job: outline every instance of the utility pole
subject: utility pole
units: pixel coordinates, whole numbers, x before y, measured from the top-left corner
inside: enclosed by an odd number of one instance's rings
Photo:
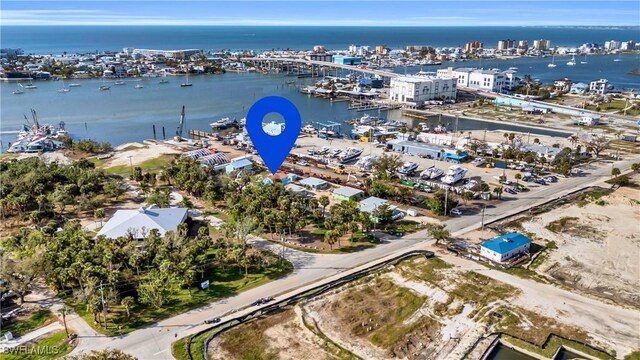
[[[134,171],[132,163],[132,156],[128,156],[128,157],[130,161],[131,173],[131,177],[133,180],[134,176]]]
[[[444,211],[444,215],[447,216],[448,212],[447,214],[448,197],[449,186],[448,185],[445,189],[445,198]]]
[[[486,205],[487,204],[483,205],[482,213],[481,228],[481,232],[484,232],[484,219],[485,213]]]
[[[105,302],[103,289],[106,284],[103,285],[102,281],[101,279],[99,287],[101,294],[101,300],[103,309],[102,310],[103,314],[104,326],[105,330],[107,328],[106,315],[106,302]]]

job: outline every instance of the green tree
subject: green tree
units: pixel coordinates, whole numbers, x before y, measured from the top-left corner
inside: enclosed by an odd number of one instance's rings
[[[453,194],[446,195],[445,192],[440,190],[433,194],[433,196],[427,201],[427,205],[435,215],[440,216],[445,216],[447,212],[454,208],[458,206],[458,200],[454,199]]]
[[[447,229],[446,231],[446,226],[442,224],[438,224],[431,223],[427,224],[427,230],[429,234],[432,238],[436,240],[436,246],[441,241],[448,241],[450,237],[450,233]]]
[[[104,210],[102,209],[96,209],[94,212],[95,219],[96,218],[100,220],[100,225],[102,228],[103,224],[103,220],[105,217],[106,216]]]
[[[633,163],[631,166],[632,171],[637,172],[639,172],[640,170],[640,163]]]
[[[94,350],[90,352],[77,355],[69,356],[65,356],[62,360],[136,360],[138,359],[121,351],[116,349],[104,349],[102,350]]]
[[[619,168],[615,167],[613,169],[612,167],[611,175],[612,177],[616,177],[616,178],[621,174],[621,170]]]
[[[319,203],[322,207],[322,212],[323,214],[326,213],[326,206],[328,206],[330,202],[330,201],[327,195],[321,195],[318,201]]]
[[[128,296],[121,299],[120,304],[124,307],[128,318],[130,317],[130,309],[135,305],[135,301],[133,297],[129,296]]]
[[[154,204],[161,208],[165,208],[169,207],[170,203],[170,193],[168,190],[164,190],[156,188],[149,195],[145,201],[148,206]]]
[[[472,200],[473,200],[473,192],[471,191],[464,191],[462,194],[462,199],[463,199],[465,203],[467,203]]]
[[[514,177],[516,179],[516,183],[519,184],[519,182],[522,178],[522,175],[520,173],[516,173]]]
[[[498,197],[498,199],[501,199],[501,196],[503,192],[503,188],[502,186],[498,186],[494,188],[493,191]]]
[[[388,154],[384,154],[373,162],[374,175],[376,179],[380,179],[387,180],[391,178],[402,164],[402,160],[400,156],[395,154],[390,155]]]
[[[8,283],[8,287],[20,298],[20,304],[24,303],[24,297],[32,288],[36,279],[41,272],[41,254],[39,253],[15,259],[9,259],[6,253],[2,255],[0,262],[0,276]]]

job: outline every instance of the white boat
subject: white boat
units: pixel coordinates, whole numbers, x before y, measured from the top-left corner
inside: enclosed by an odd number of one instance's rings
[[[26,93],[24,92],[25,91],[19,88],[14,91],[13,92],[14,95],[18,95]]]
[[[316,132],[316,130],[313,125],[309,124],[307,124],[302,128],[302,132],[308,133],[311,134],[315,134]]]
[[[579,64],[585,64],[589,63],[587,61],[587,56],[585,53],[584,60],[579,62],[581,63]]]
[[[374,162],[379,158],[378,155],[371,154],[363,157],[358,160],[354,165],[357,168],[363,171],[368,171],[372,170]]]
[[[229,117],[226,117],[221,119],[210,124],[210,126],[214,129],[225,129],[231,127],[236,127],[238,126],[238,122],[234,119],[230,119]]]
[[[419,174],[420,178],[427,179],[429,179],[432,171],[433,170],[435,169],[435,166],[431,166],[424,170]]]
[[[436,179],[444,175],[444,171],[438,168],[435,168],[435,167],[431,170],[429,179]]]
[[[335,134],[335,132],[331,130],[327,130],[324,126],[319,132],[320,135],[330,136],[334,136]]]
[[[126,83],[124,81],[120,80],[117,81],[116,80],[114,84],[117,85],[126,85]]]
[[[347,163],[352,161],[359,157],[362,153],[363,151],[364,150],[351,147],[348,147],[347,149],[338,156],[338,160],[342,163]]]
[[[162,84],[166,84],[170,82],[166,79],[161,79],[159,83]]]
[[[316,88],[312,86],[308,86],[301,89],[300,91],[305,94],[313,94],[315,92]]]
[[[77,83],[76,83],[72,83],[67,86],[72,87],[79,87],[82,85]]]
[[[612,61],[617,62],[621,62],[622,60],[622,59],[618,57],[619,58],[616,58]]]
[[[57,90],[58,93],[66,93],[70,91],[71,90],[67,88],[64,83],[64,79],[62,82],[63,83],[63,87],[62,88]]]
[[[575,56],[572,56],[572,57],[570,61],[566,63],[566,65],[571,66],[572,66],[576,65]]]
[[[441,181],[446,184],[451,185],[452,185],[459,181],[463,179],[467,172],[467,169],[459,166],[455,165],[450,167],[444,177],[443,177]]]
[[[552,62],[547,65],[550,68],[554,68],[558,65],[555,64],[555,56],[552,56]]]
[[[144,88],[144,85],[138,84],[133,88],[140,89]]]
[[[330,151],[329,156],[333,158],[338,157],[343,151],[344,150],[338,148]]]
[[[22,87],[25,89],[35,89],[38,87],[36,86],[31,83]]]
[[[110,86],[106,85],[101,85],[99,88],[100,91],[105,91],[110,90]]]
[[[406,162],[396,171],[400,174],[405,175],[409,175],[416,171],[417,167],[418,169],[418,164],[414,162]]]

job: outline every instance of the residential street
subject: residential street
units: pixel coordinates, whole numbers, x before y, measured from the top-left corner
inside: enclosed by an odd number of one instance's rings
[[[123,336],[114,337],[98,336],[82,337],[73,354],[103,348],[118,348],[141,359],[171,359],[171,342],[204,329],[203,320],[221,316],[229,311],[247,306],[255,299],[268,296],[286,297],[303,290],[340,277],[370,265],[415,249],[426,249],[430,244],[425,230],[400,238],[392,238],[375,248],[351,254],[340,255],[310,254],[286,248],[285,257],[294,263],[295,270],[291,275],[237,295],[173,317]],[[631,330],[640,328],[640,313],[634,311],[600,303],[595,300],[548,285],[536,283],[497,271],[488,273],[493,278],[525,289],[526,296],[538,299],[539,306],[556,306],[567,314],[566,318],[582,318],[593,316],[592,320],[588,322],[589,330],[595,330],[597,324],[614,324],[620,339]],[[609,178],[610,167],[606,164],[586,176],[548,186],[529,197],[527,193],[519,194],[515,200],[502,202],[498,207],[486,209],[485,222],[493,221],[527,209],[585,187],[596,185]],[[461,234],[480,226],[481,214],[459,217],[448,221],[448,227],[453,235]],[[263,240],[254,240],[260,246],[264,246],[277,253],[282,251],[280,246]],[[455,258],[456,265],[468,267],[479,267],[474,262]],[[633,161],[625,160],[614,164],[622,169],[628,169]],[[73,329],[81,324],[73,324]]]

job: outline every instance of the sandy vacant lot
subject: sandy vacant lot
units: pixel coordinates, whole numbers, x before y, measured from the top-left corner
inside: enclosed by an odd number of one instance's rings
[[[542,238],[555,242],[557,249],[551,250],[545,255],[547,259],[536,270],[563,283],[612,300],[616,302],[640,308],[640,260],[640,190],[636,188],[620,188],[610,194],[599,198],[590,197],[575,204],[563,206],[542,214],[527,222],[522,223],[524,230]]]
[[[126,143],[128,144],[123,144],[117,147],[113,157],[108,160],[106,167],[110,167],[122,165],[130,165],[130,157],[133,165],[136,165],[148,160],[156,158],[161,155],[166,154],[178,154],[183,152],[168,145],[161,143],[149,143],[145,144],[133,143]]]

